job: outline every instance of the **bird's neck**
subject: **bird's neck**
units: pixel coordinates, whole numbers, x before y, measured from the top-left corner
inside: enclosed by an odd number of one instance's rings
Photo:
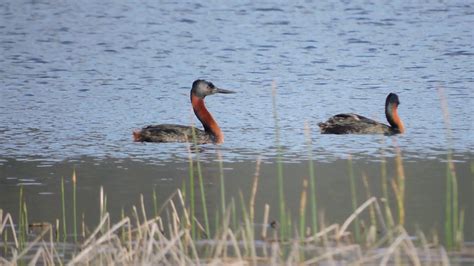
[[[198,97],[191,93],[191,101],[194,112],[197,117],[201,122],[206,132],[210,134],[214,137],[214,142],[219,144],[224,142],[224,136],[220,128],[217,123],[207,109],[202,98]]]
[[[403,133],[405,132],[405,128],[398,114],[398,110],[397,107],[399,107],[395,104],[388,104],[386,107],[386,112],[385,110],[387,120],[391,126],[393,128],[397,130],[401,133]]]

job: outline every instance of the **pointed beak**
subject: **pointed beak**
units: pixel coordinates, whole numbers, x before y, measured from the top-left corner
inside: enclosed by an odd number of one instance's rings
[[[237,93],[235,92],[230,90],[218,88],[217,87],[214,91],[214,93],[221,93],[226,94]]]

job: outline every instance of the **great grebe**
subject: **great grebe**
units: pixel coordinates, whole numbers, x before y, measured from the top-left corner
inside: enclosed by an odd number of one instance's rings
[[[202,124],[204,128],[204,131],[194,127],[181,125],[169,124],[151,125],[135,131],[133,133],[133,137],[135,141],[154,142],[193,142],[193,128],[195,133],[195,141],[200,144],[211,143],[220,144],[224,142],[224,136],[219,126],[207,109],[204,103],[204,99],[206,96],[218,93],[222,93],[226,94],[235,92],[219,88],[210,82],[203,80],[195,80],[192,85],[190,96],[193,109],[195,114]]]
[[[390,126],[384,124],[362,116],[353,113],[336,115],[330,118],[325,122],[318,123],[322,134],[382,134],[391,135],[405,132],[405,128],[398,114],[397,109],[400,103],[397,94],[391,93],[386,97],[385,110],[386,118]]]

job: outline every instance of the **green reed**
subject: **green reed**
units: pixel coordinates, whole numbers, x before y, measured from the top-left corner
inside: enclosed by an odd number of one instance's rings
[[[350,184],[351,198],[353,211],[356,211],[358,205],[357,201],[357,197],[355,181],[352,158],[349,154],[348,161],[349,176]],[[355,238],[358,243],[360,240],[360,224],[359,219],[360,218],[356,217],[354,222],[354,226]]]
[[[310,192],[310,201],[312,220],[312,232],[314,233],[318,232],[318,219],[317,215],[316,184],[316,178],[314,168],[312,149],[311,130],[308,124],[309,123],[305,123],[305,127],[306,143],[308,150],[308,165]]]
[[[28,240],[27,236],[28,234],[29,222],[28,217],[28,213],[25,200],[22,201],[23,205],[20,210],[21,214],[22,212],[22,216],[23,222],[22,220],[21,224],[23,228],[21,230],[22,234],[21,238],[22,240],[22,244],[21,249],[25,247]]]
[[[77,242],[77,213],[76,194],[77,186],[76,181],[77,181],[75,169],[73,171],[72,181],[73,187],[73,219],[74,241]]]
[[[62,218],[63,236],[63,240],[66,240],[67,235],[66,220],[66,209],[65,196],[65,192],[64,179],[65,178],[61,177],[61,198],[62,214]]]
[[[366,238],[367,244],[372,244],[376,239],[377,224],[376,213],[374,206],[375,205],[370,205],[369,208],[369,212],[370,222],[368,230],[366,233]],[[363,182],[366,192],[366,198],[370,199],[371,197],[372,199],[372,194],[370,190],[370,187],[367,175],[363,174],[362,178]]]
[[[446,173],[446,192],[445,213],[445,225],[444,223],[445,231],[445,239],[447,248],[450,249],[453,247],[453,238],[454,234],[453,230],[454,226],[453,220],[453,216],[452,212],[453,212],[452,206],[453,198],[453,188],[452,177],[450,176],[450,172],[448,167],[447,166]]]
[[[406,179],[405,175],[402,154],[400,149],[397,144],[396,149],[396,155],[395,159],[396,163],[396,169],[397,175],[396,179],[392,179],[392,185],[397,201],[397,205],[398,209],[399,219],[398,223],[403,226],[405,222],[405,179]]]
[[[279,128],[276,98],[276,85],[274,82],[272,85],[272,100],[273,114],[275,130],[275,143],[277,151],[277,168],[278,188],[279,200],[280,222],[280,236],[282,239],[286,237],[286,230],[288,225],[286,219],[285,195],[284,194],[283,172],[282,153],[280,142],[280,132]]]
[[[199,185],[201,198],[205,225],[205,231],[206,236],[209,236],[210,232],[209,220],[208,215],[206,197],[204,186],[203,178],[200,160],[199,157],[199,147],[197,144],[197,140],[196,136],[195,129],[196,128],[192,127],[192,131],[193,139],[195,150],[194,150],[196,158],[196,163],[198,178]],[[194,198],[190,199],[194,201]]]
[[[24,214],[22,210],[23,210],[23,200],[24,202],[23,193],[23,185],[20,186],[19,197],[19,224],[18,228],[19,232],[19,241],[20,251],[24,246],[25,241],[26,243],[26,232],[24,231],[25,227],[24,222]]]
[[[220,185],[221,207],[221,211],[222,215],[224,215],[226,206],[225,205],[225,188],[224,177],[223,160],[221,152],[219,147],[217,147],[217,150],[216,150],[218,158],[219,174]]]
[[[438,92],[439,94],[445,127],[445,132],[448,149],[446,167],[446,192],[445,215],[445,238],[447,249],[457,248],[461,247],[464,223],[464,211],[460,210],[458,201],[459,197],[458,192],[458,184],[455,166],[453,161],[452,142],[452,136],[447,99],[442,88],[438,88]]]
[[[387,222],[389,227],[393,226],[393,220],[390,207],[390,201],[388,189],[387,168],[387,162],[383,149],[381,151],[381,163],[380,167],[381,175],[381,179],[382,193],[384,201],[385,218]]]
[[[190,209],[190,213],[191,217],[195,217],[195,212],[196,214],[195,207],[195,200],[194,181],[195,177],[194,176],[194,165],[192,157],[192,153],[191,148],[189,143],[188,142],[189,166],[189,183],[190,181],[189,187],[189,191]],[[191,219],[191,234],[194,239],[196,236],[196,224],[195,219]]]
[[[210,235],[210,230],[207,207],[206,196],[204,186],[202,171],[201,166],[199,159],[199,155],[196,154],[197,158],[196,157],[196,161],[198,176],[200,191],[202,204],[204,219],[205,223],[206,235]]]
[[[154,216],[157,217],[158,215],[158,204],[156,192],[156,185],[154,185],[152,194],[153,200],[153,204]],[[186,191],[185,189],[182,191]]]

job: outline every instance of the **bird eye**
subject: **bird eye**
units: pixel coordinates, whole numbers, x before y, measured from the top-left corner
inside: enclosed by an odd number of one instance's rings
[[[209,83],[208,87],[209,86],[211,88],[215,88],[214,84],[213,83]]]

